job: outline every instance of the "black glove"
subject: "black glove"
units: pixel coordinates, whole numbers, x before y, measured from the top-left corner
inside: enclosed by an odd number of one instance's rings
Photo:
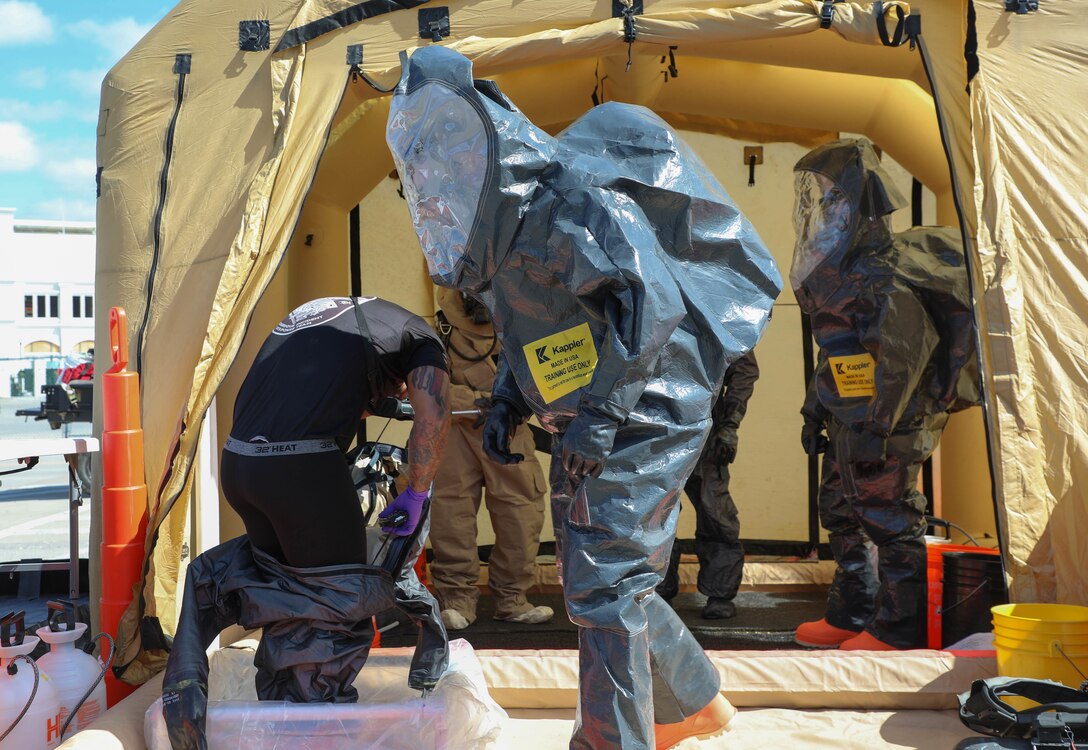
[[[828,439],[824,434],[824,426],[822,423],[812,419],[806,418],[801,433],[801,441],[803,448],[807,455],[811,456],[815,456],[826,451],[829,443]]]
[[[513,406],[507,401],[501,399],[492,401],[487,412],[483,428],[483,447],[485,452],[491,460],[503,465],[519,463],[525,459],[523,454],[509,452],[510,443],[516,429],[522,421],[522,417]]]
[[[723,427],[716,432],[714,436],[716,443],[716,460],[719,465],[733,463],[737,455],[738,441],[737,430],[733,427]]]
[[[603,470],[604,463],[612,449],[618,427],[618,423],[607,417],[596,413],[583,410],[568,426],[560,441],[560,455],[563,467],[571,478],[576,482],[587,476],[598,477]]]

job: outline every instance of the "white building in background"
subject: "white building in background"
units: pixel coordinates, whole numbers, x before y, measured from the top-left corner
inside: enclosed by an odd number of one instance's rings
[[[94,347],[94,316],[95,226],[93,222],[23,220],[15,218],[15,209],[0,207],[0,398],[16,395],[39,395],[41,385],[55,380],[55,373],[66,355],[84,352]]]

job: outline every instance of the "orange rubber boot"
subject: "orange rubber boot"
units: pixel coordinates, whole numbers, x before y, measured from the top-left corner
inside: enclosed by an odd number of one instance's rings
[[[736,710],[720,692],[709,704],[695,714],[677,723],[654,725],[656,750],[668,750],[688,738],[696,737],[702,740],[715,736],[725,731],[729,723],[736,714]]]
[[[846,641],[859,635],[859,631],[855,631],[838,628],[829,624],[824,617],[817,621],[802,623],[795,632],[795,642],[801,645],[818,648],[837,648]]]
[[[851,638],[840,645],[840,650],[845,651],[896,651],[900,649],[881,641],[867,631],[863,632]]]

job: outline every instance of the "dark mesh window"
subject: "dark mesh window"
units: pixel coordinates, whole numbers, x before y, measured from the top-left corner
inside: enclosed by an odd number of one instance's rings
[[[33,295],[24,295],[24,317],[31,318],[34,316],[34,304]]]
[[[51,295],[49,299],[49,307],[50,313],[49,317],[54,318],[59,318],[59,297],[56,295]]]

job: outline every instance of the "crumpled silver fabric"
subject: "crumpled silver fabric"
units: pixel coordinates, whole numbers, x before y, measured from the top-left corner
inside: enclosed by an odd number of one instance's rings
[[[823,461],[819,509],[838,567],[829,595],[826,619],[834,626],[854,630],[867,629],[880,640],[903,649],[924,645],[926,582],[924,535],[926,501],[915,485],[922,464],[936,448],[949,413],[980,403],[980,383],[967,273],[959,232],[945,227],[920,227],[893,235],[885,217],[902,204],[867,139],[845,139],[820,146],[802,158],[794,169],[819,174],[850,200],[852,218],[845,243],[825,232],[832,249],[822,252],[808,248],[821,258],[796,289],[799,302],[811,316],[813,336],[821,350],[801,413],[827,427],[829,445]]]
[[[264,628],[254,661],[257,668],[256,687],[259,699],[298,702],[355,702],[358,697],[352,683],[367,659],[373,636],[371,617],[389,608],[399,608],[422,626],[409,675],[409,686],[420,690],[433,688],[448,664],[448,641],[436,601],[417,578],[412,567],[425,541],[428,521],[425,515],[420,531],[382,554],[399,556],[401,565],[394,575],[376,565],[347,564],[314,568],[293,568],[252,547],[244,534],[196,557],[188,568],[181,612],[163,681],[163,712],[173,750],[207,747],[205,728],[208,688],[207,647],[224,628],[237,623],[248,629]],[[381,542],[367,538],[376,550]]]
[[[449,49],[427,46],[406,60],[391,106],[387,139],[401,175],[414,171],[416,157],[443,151],[437,142],[449,122],[431,104],[456,94],[479,115],[472,125],[456,117],[457,140],[487,144],[487,170],[473,216],[456,216],[456,226],[472,226],[459,261],[446,269],[430,264],[432,281],[474,295],[490,312],[504,349],[492,397],[510,402],[560,437],[576,419],[579,434],[616,434],[600,475],[572,484],[553,450],[552,509],[567,609],[580,631],[580,702],[572,748],[650,748],[654,744],[653,722],[673,723],[703,708],[719,689],[716,671],[671,609],[652,594],[666,566],[675,532],[679,490],[694,467],[709,428],[711,404],[728,365],[757,344],[782,281],[767,247],[708,170],[668,125],[646,108],[612,103],[593,108],[554,138],[532,124],[490,81],[473,81],[470,61]]]

